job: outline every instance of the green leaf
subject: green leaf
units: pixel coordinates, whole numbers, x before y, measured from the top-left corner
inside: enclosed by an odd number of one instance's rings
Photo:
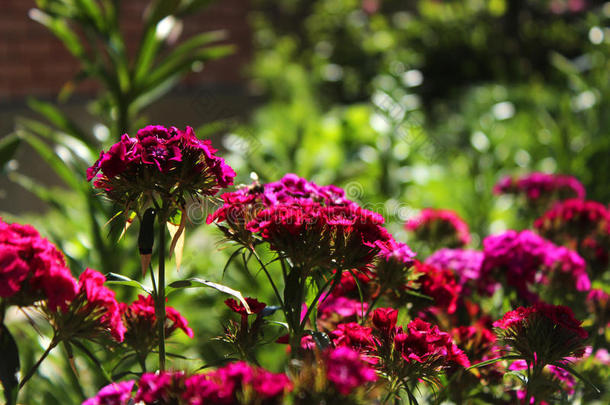
[[[506,360],[514,360],[521,359],[521,356],[515,355],[506,355],[508,356],[504,356],[497,358],[488,360],[472,365],[465,370],[468,370],[478,368],[501,361]]]
[[[85,61],[86,59],[86,54],[85,49],[80,41],[79,37],[75,34],[69,26],[66,19],[55,18],[40,9],[32,9],[29,14],[30,18],[46,27],[57,37],[61,40],[69,52],[79,59]]]
[[[21,141],[19,137],[15,134],[10,134],[0,140],[0,170],[3,171],[5,166],[14,156],[18,148]]]
[[[198,278],[188,278],[190,279],[180,280],[176,281],[170,284],[166,290],[166,296],[170,294],[179,289],[188,288],[192,288],[207,287],[215,289],[219,291],[233,296],[237,298],[243,304],[246,309],[248,313],[251,313],[249,306],[246,301],[242,294],[238,291],[231,288],[227,286],[206,280]]]
[[[7,405],[11,405],[16,404],[19,382],[20,361],[19,360],[18,348],[16,342],[4,324],[2,324],[0,328],[0,358],[2,359],[0,362],[0,378],[4,391],[5,400]]]
[[[83,183],[79,180],[75,174],[73,169],[68,166],[51,148],[51,147],[35,136],[25,131],[19,131],[19,135],[22,140],[26,141],[29,145],[33,147],[40,156],[55,172],[72,190],[83,190]]]
[[[115,285],[122,285],[131,287],[142,290],[148,294],[152,294],[152,290],[151,290],[140,283],[128,277],[118,274],[110,272],[105,275],[106,279],[106,284]]]
[[[33,110],[44,116],[50,122],[62,131],[72,135],[84,143],[93,150],[94,145],[93,145],[91,140],[78,126],[51,103],[45,102],[30,98],[27,102],[28,106]]]
[[[591,387],[597,394],[601,393],[600,389],[595,386],[590,380],[578,372],[570,366],[564,363],[559,362],[555,362],[551,364],[559,368],[563,369],[579,379]]]

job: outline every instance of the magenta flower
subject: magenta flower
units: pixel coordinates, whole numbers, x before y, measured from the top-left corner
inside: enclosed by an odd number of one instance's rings
[[[500,341],[504,344],[511,347],[512,351],[531,364],[538,364],[542,366],[563,360],[569,357],[582,357],[584,353],[584,344],[588,334],[581,326],[581,322],[576,319],[571,309],[564,306],[555,306],[540,302],[530,307],[520,307],[505,314],[503,318],[493,323]]]
[[[114,382],[102,388],[95,397],[85,400],[82,405],[127,405],[131,403],[132,395],[132,391],[135,381],[124,381],[119,383]]]
[[[94,180],[94,187],[103,190],[110,199],[134,210],[142,196],[154,191],[163,193],[174,199],[174,203],[181,207],[185,195],[214,195],[221,189],[232,184],[236,173],[220,158],[214,154],[218,151],[211,147],[210,141],[198,140],[189,126],[184,132],[174,127],[168,128],[156,125],[146,127],[138,131],[136,137],[132,138],[125,133],[119,142],[111,146],[107,152],[102,151],[98,160],[87,171],[87,181]]]
[[[7,303],[22,306],[28,306],[40,300],[46,300],[46,305],[53,310],[58,308],[65,309],[68,302],[74,298],[77,288],[77,284],[66,264],[63,254],[52,244],[46,239],[42,238],[34,228],[28,225],[4,223],[0,218],[0,297],[9,299]]]
[[[484,254],[480,251],[461,249],[452,249],[444,248],[435,252],[425,260],[425,263],[438,268],[448,269],[452,270],[459,285],[461,286],[464,293],[469,294],[477,285],[477,281],[480,275]],[[489,294],[493,293],[494,287],[493,285],[489,286],[482,286],[482,289]]]
[[[424,208],[417,217],[413,218],[406,222],[405,228],[414,233],[416,239],[432,244],[439,244],[448,248],[461,247],[467,245],[471,239],[468,226],[454,211]]]
[[[155,373],[144,373],[140,378],[138,385],[138,390],[135,399],[135,403],[143,402],[146,404],[167,403],[171,397],[178,397],[177,393],[173,391],[179,390],[185,379],[184,373],[180,372],[159,372]]]
[[[424,294],[433,298],[434,302],[433,307],[444,310],[449,314],[453,314],[457,309],[458,298],[461,292],[462,288],[457,282],[451,271],[420,262],[416,262],[414,269],[414,273],[420,277],[416,281],[420,286],[420,291]]]
[[[237,313],[243,316],[249,315],[246,309],[242,303],[237,301],[233,298],[229,298],[224,302],[232,311]],[[251,314],[259,314],[266,306],[266,304],[258,301],[256,298],[246,297],[245,300],[247,303]]]
[[[498,182],[494,188],[494,194],[521,194],[525,196],[528,201],[535,202],[541,198],[552,199],[560,199],[573,198],[584,199],[585,195],[585,190],[583,186],[575,177],[564,175],[558,175],[535,172],[517,178],[505,177]]]
[[[337,347],[339,348],[327,350],[324,355],[326,370],[326,376],[340,394],[344,395],[348,395],[357,388],[377,380],[377,376],[375,370],[365,361],[364,361],[359,353],[347,347]]]

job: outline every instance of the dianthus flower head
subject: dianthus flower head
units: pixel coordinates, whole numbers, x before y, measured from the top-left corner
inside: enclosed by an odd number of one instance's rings
[[[135,381],[131,380],[130,381],[114,382],[100,389],[96,396],[85,401],[81,405],[129,405],[132,398],[132,391]]]
[[[538,233],[558,244],[563,245],[578,252],[592,267],[597,274],[607,267],[610,248],[610,210],[602,204],[594,201],[585,201],[577,199],[571,199],[557,203],[533,223]]]
[[[414,269],[415,275],[419,275],[417,282],[420,286],[420,292],[432,298],[434,302],[432,306],[445,311],[449,314],[453,314],[457,309],[458,298],[461,292],[461,287],[457,282],[453,274],[450,270],[440,268],[420,262],[416,262]]]
[[[501,343],[509,346],[513,352],[531,364],[541,364],[542,366],[563,360],[568,357],[581,357],[584,353],[584,344],[588,334],[580,325],[582,323],[575,318],[570,308],[563,306],[556,306],[540,302],[530,307],[520,307],[505,314],[503,318],[493,323]]]
[[[585,199],[585,190],[583,186],[575,177],[566,175],[559,175],[537,172],[533,172],[520,177],[513,178],[509,177],[502,178],[494,187],[494,194],[511,194],[524,195],[527,200],[531,202],[536,202],[539,200],[561,200],[569,198]]]
[[[484,255],[481,251],[462,249],[454,249],[442,248],[434,253],[425,260],[425,264],[428,264],[438,268],[448,269],[452,270],[458,283],[467,295],[474,289],[476,289],[480,274]],[[482,286],[482,289],[491,294],[494,288],[493,285],[488,287]]]
[[[375,370],[361,356],[358,352],[353,350],[348,347],[343,346],[341,347],[327,349],[324,354],[326,373],[327,378],[338,392],[343,395],[348,395],[359,387],[377,380],[377,376]]]
[[[210,140],[199,140],[189,126],[183,131],[174,127],[166,128],[157,124],[140,129],[134,139],[125,133],[119,142],[111,146],[107,152],[102,151],[98,160],[87,171],[87,179],[94,182],[94,187],[103,190],[108,199],[134,210],[143,204],[142,197],[153,192],[158,192],[178,206],[184,205],[184,196],[214,195],[222,188],[232,185],[235,174],[232,168],[225,163],[223,159],[214,154],[218,151],[212,147]]]
[[[233,311],[243,316],[245,316],[252,314],[259,314],[266,306],[266,304],[262,302],[259,302],[256,298],[246,297],[245,300],[248,305],[250,312],[248,312],[244,305],[231,297],[223,302]]]
[[[404,227],[409,231],[413,232],[416,239],[437,246],[442,246],[451,248],[462,247],[470,243],[471,239],[468,226],[454,211],[428,208],[424,208],[419,215],[407,221]]]
[[[481,269],[480,286],[489,292],[489,286],[497,282],[498,278],[505,277],[507,285],[515,289],[521,298],[530,302],[535,302],[540,298],[529,288],[537,283],[548,283],[548,275],[553,271],[567,273],[573,280],[577,281],[576,288],[586,289],[588,279],[583,268],[583,263],[578,256],[528,230],[519,232],[510,230],[501,234],[489,236],[483,240],[484,252],[484,258]]]
[[[247,229],[257,234],[275,250],[290,258],[297,267],[308,270],[318,267],[344,269],[358,268],[368,266],[379,249],[377,242],[387,240],[391,237],[382,225],[385,220],[379,215],[359,207],[339,206],[323,206],[318,203],[307,202],[297,205],[278,205],[261,211],[254,220],[247,225]]]
[[[326,294],[321,297],[318,306],[318,321],[328,325],[342,323],[346,323],[356,321],[359,317],[363,317],[369,307],[368,303],[362,302],[360,300],[341,296],[337,296],[330,294]]]
[[[4,222],[0,217],[0,298],[6,298],[9,305],[28,306],[45,299],[46,306],[54,310],[58,308],[65,309],[68,302],[72,300],[76,294],[77,284],[66,264],[63,254],[51,243],[46,239],[41,237],[33,227],[15,223],[11,224]]]
[[[64,311],[53,311],[52,308],[47,308],[46,313],[60,339],[65,340],[76,338],[81,338],[95,340],[109,333],[118,343],[124,340],[125,328],[122,322],[119,305],[115,297],[115,293],[103,285],[106,279],[101,273],[91,269],[87,269],[79,276],[78,290],[77,294]]]
[[[133,348],[137,351],[148,354],[158,343],[159,338],[157,335],[157,320],[154,301],[151,295],[144,296],[138,294],[138,298],[130,304],[120,303],[119,306],[123,322],[126,328],[125,337],[125,343]],[[193,338],[193,331],[188,325],[187,321],[177,310],[172,307],[166,307],[166,312],[165,337],[168,338],[178,329],[182,330],[189,337]]]
[[[379,249],[373,268],[375,279],[382,289],[403,285],[407,283],[410,275],[409,271],[415,261],[416,254],[405,244],[397,241],[393,238],[386,239],[375,242]]]

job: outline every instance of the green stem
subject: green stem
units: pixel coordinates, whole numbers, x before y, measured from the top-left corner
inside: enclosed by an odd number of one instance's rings
[[[157,327],[159,339],[159,367],[161,371],[165,370],[166,361],[165,342],[165,278],[165,220],[163,215],[159,215],[159,244],[158,283],[156,295],[156,307]]]
[[[28,372],[24,377],[19,384],[19,391],[36,372],[42,363],[53,349],[59,344],[59,340],[54,337],[49,345],[43,354],[34,365]]]
[[[282,299],[278,289],[277,288],[271,276],[263,262],[256,251],[253,246],[248,246],[248,250],[253,254],[261,266],[268,279],[281,306],[284,308],[284,302]]]

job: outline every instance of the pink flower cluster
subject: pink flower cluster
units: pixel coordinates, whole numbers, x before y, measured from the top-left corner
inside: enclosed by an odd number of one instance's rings
[[[570,199],[556,204],[548,211],[535,221],[534,226],[540,234],[559,244],[565,245],[571,249],[576,250],[589,261],[603,268],[608,264],[610,245],[610,210],[602,204],[594,201],[584,201],[576,199]]]
[[[220,189],[233,184],[235,173],[231,167],[225,164],[224,160],[214,154],[218,151],[212,147],[210,140],[198,140],[190,126],[183,131],[174,127],[166,128],[155,124],[139,130],[135,139],[124,133],[119,142],[111,146],[107,152],[102,151],[98,160],[87,171],[87,181],[95,180],[93,186],[104,190],[111,199],[121,202],[131,202],[137,199],[142,192],[162,188],[168,193],[177,183],[185,191],[195,194],[214,195]]]
[[[327,349],[324,354],[324,362],[326,369],[326,377],[334,386],[339,393],[343,395],[348,395],[357,388],[377,380],[375,369],[370,366],[361,356],[357,351],[345,346],[341,346],[333,349]]]
[[[137,349],[148,349],[157,344],[159,338],[155,335],[157,330],[157,320],[154,300],[151,295],[144,296],[138,294],[138,298],[130,304],[120,303],[119,306],[123,322],[126,327],[125,340],[131,346]],[[166,314],[165,337],[171,336],[175,330],[180,329],[190,338],[194,336],[193,331],[188,325],[187,321],[177,310],[172,307],[166,306]]]
[[[420,262],[416,262],[414,269],[416,275],[420,275],[416,282],[420,285],[420,292],[434,299],[432,307],[440,310],[445,311],[449,314],[453,314],[457,309],[458,298],[462,290],[451,271],[428,264]]]
[[[41,237],[33,227],[16,223],[10,224],[0,219],[0,298],[7,298],[9,303],[21,306],[28,306],[39,300],[45,300],[48,307],[54,310],[59,307],[65,311],[68,303],[75,297],[77,290],[77,284],[66,264],[63,254],[51,243],[46,239]]]
[[[142,403],[148,405],[165,404],[196,405],[211,404],[224,405],[261,403],[268,404],[281,404],[284,394],[292,390],[292,384],[285,374],[275,374],[261,368],[251,366],[244,362],[236,362],[207,373],[188,376],[181,372],[144,373],[137,383],[138,389],[134,397],[132,391],[135,381],[129,381],[118,383],[114,383],[101,389],[96,396],[85,401],[82,405],[127,405],[131,403]]]
[[[528,200],[535,201],[543,197],[549,198],[556,194],[560,199],[572,198],[585,199],[585,190],[582,184],[573,176],[548,174],[539,172],[533,172],[521,177],[513,178],[509,176],[502,179],[495,185],[493,190],[495,194],[524,194]]]
[[[425,263],[438,268],[449,269],[453,271],[459,285],[462,286],[463,291],[468,294],[476,285],[476,283],[479,278],[484,257],[483,252],[474,250],[458,249],[452,249],[444,248],[435,252],[425,260]]]
[[[113,291],[103,285],[106,280],[105,276],[95,270],[87,269],[79,276],[79,289],[77,295],[70,305],[68,311],[71,315],[67,319],[80,320],[80,325],[74,325],[64,322],[62,327],[68,330],[74,327],[78,328],[79,332],[86,336],[91,334],[95,330],[100,329],[109,331],[113,338],[120,342],[124,341],[125,327],[122,321],[120,310]]]
[[[424,208],[418,216],[407,221],[405,225],[406,229],[415,233],[416,238],[426,242],[441,241],[443,246],[452,248],[464,246],[471,242],[471,238],[468,226],[454,211],[448,210]]]
[[[560,272],[566,273],[575,283],[577,290],[587,290],[591,286],[586,272],[584,261],[575,253],[558,246],[528,230],[519,232],[512,230],[500,234],[487,237],[483,240],[484,252],[484,258],[481,269],[480,287],[483,292],[493,290],[493,286],[498,284],[498,276],[504,276],[508,285],[516,289],[521,298],[534,302],[539,298],[528,287],[538,282],[546,283],[548,271],[558,268]]]

